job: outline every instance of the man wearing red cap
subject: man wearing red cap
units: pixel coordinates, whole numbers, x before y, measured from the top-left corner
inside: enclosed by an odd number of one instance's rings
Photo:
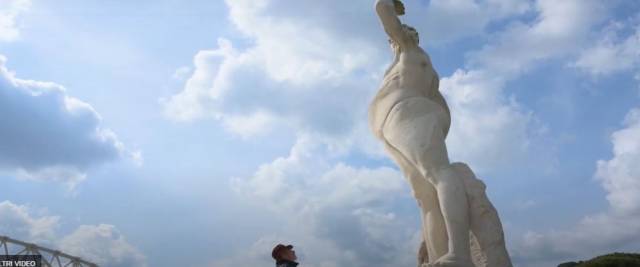
[[[287,245],[279,244],[274,247],[272,252],[272,256],[276,261],[276,267],[295,267],[299,264],[296,262],[297,258],[294,250],[292,245]]]

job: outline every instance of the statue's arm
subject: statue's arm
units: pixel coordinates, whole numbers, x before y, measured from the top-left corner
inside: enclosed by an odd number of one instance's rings
[[[375,7],[376,11],[385,31],[390,38],[400,46],[404,46],[406,37],[402,29],[402,25],[398,17],[395,6],[394,0],[376,0]]]

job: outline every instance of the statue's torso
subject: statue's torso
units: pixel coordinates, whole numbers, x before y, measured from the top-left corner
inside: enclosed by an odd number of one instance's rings
[[[393,80],[389,88],[382,88],[380,89],[393,90],[396,88],[400,88],[404,91],[415,91],[426,97],[433,97],[439,88],[432,86],[433,81],[439,79],[438,75],[432,65],[430,58],[423,50],[419,48],[400,53],[398,62],[391,68],[387,75],[385,75],[383,85],[389,77],[395,73],[401,78],[399,79]]]
[[[395,104],[405,99],[412,97],[424,97],[432,99],[438,94],[439,78],[437,73],[433,67],[429,57],[423,50],[419,48],[404,52],[399,55],[397,61],[386,73],[383,79],[382,85],[369,108],[369,123],[376,136],[381,137],[379,133],[388,114]]]

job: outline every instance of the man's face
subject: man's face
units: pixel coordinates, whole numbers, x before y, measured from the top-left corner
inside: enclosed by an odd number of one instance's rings
[[[288,249],[283,249],[282,254],[281,253],[282,258],[291,261],[296,261],[297,259],[297,257],[294,250],[292,249],[290,249],[286,248]]]

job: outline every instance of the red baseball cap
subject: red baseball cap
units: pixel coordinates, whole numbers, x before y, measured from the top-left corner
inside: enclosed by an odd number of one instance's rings
[[[279,253],[284,249],[292,249],[293,247],[292,245],[288,245],[278,244],[273,248],[272,252],[272,256],[275,260],[279,260]]]

